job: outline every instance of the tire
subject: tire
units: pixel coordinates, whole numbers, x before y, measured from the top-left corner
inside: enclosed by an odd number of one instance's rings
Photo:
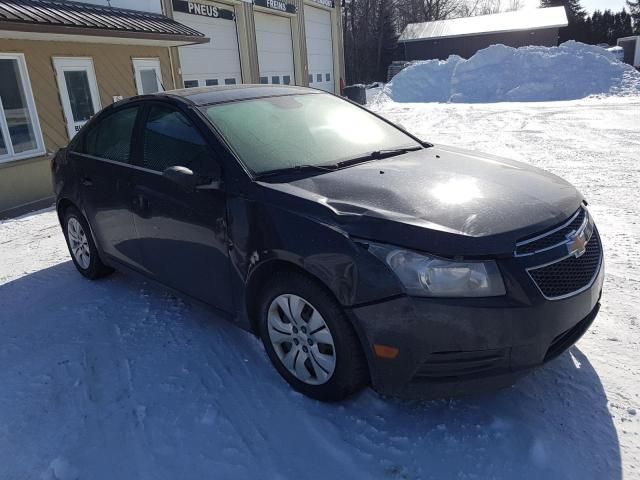
[[[279,272],[272,277],[260,296],[259,317],[260,335],[270,360],[283,378],[296,390],[311,398],[323,401],[339,401],[367,386],[369,379],[367,365],[358,337],[339,303],[324,288],[311,278],[297,272]],[[321,319],[325,327],[319,328]]]
[[[105,276],[113,272],[113,269],[105,265],[100,258],[89,227],[88,223],[82,214],[74,207],[69,207],[64,211],[63,229],[68,248],[73,262],[77,270],[84,276],[89,279],[94,280]]]

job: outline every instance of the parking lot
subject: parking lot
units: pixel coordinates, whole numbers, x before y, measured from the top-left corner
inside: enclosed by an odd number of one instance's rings
[[[565,354],[507,390],[481,396],[425,402],[407,402],[382,398],[370,390],[340,405],[321,404],[293,392],[274,372],[259,341],[202,306],[120,273],[94,283],[81,278],[72,265],[52,208],[0,224],[0,479],[67,479],[286,478],[414,478],[625,479],[640,478],[640,210],[637,197],[640,178],[640,98],[632,97],[547,103],[451,104],[375,104],[372,108],[428,141],[487,151],[537,165],[565,178],[578,187],[587,199],[605,245],[606,278],[600,315],[587,335]]]

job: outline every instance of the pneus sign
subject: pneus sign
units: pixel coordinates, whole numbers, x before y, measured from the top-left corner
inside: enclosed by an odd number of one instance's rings
[[[224,9],[212,4],[199,3],[190,1],[180,0],[172,0],[173,10],[179,12],[213,18],[216,18],[228,20],[235,20],[234,12],[231,10]]]
[[[257,6],[264,7],[271,9],[293,14],[297,14],[297,9],[295,5],[283,0],[254,0],[254,4]]]

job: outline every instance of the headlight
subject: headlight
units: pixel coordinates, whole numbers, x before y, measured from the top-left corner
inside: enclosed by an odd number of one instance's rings
[[[419,296],[442,297],[481,297],[500,296],[505,294],[505,288],[499,269],[494,261],[463,261],[459,262],[446,260],[387,245],[378,244],[367,242],[369,246],[369,251],[389,266],[403,285],[407,294]]]

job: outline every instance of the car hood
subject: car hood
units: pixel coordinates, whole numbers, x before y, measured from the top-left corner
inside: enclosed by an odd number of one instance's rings
[[[492,255],[513,253],[517,240],[550,227],[564,220],[576,211],[583,199],[579,192],[570,184],[557,176],[522,163],[490,155],[450,147],[436,146],[403,155],[356,165],[352,167],[281,183],[259,182],[262,186],[276,204],[336,225],[350,235],[443,255]]]

